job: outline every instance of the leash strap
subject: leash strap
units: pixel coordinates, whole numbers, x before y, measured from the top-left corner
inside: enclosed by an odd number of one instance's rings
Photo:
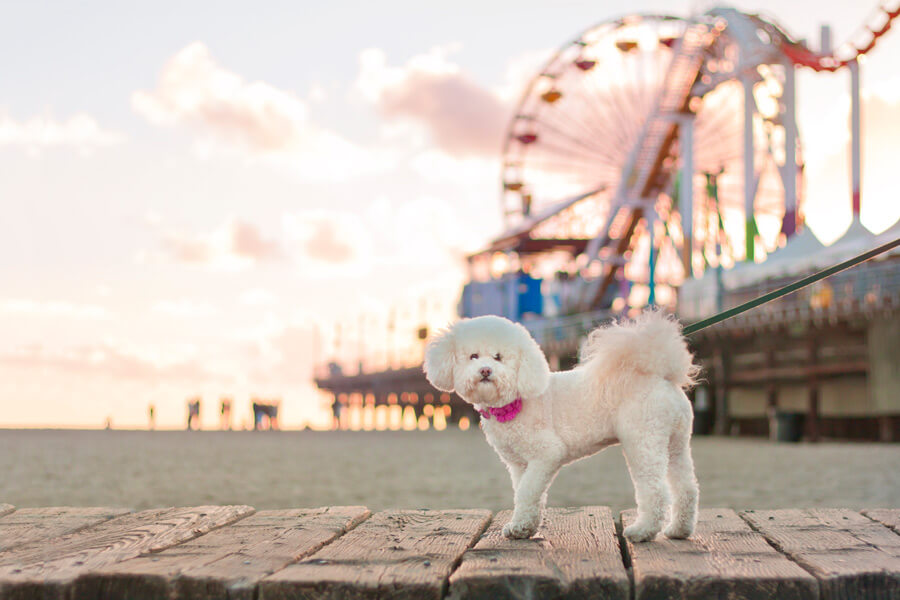
[[[877,247],[869,251],[830,267],[790,284],[708,318],[689,325],[683,328],[683,335],[689,335],[776,299],[796,291],[827,277],[857,265],[894,248],[900,245],[900,237],[892,241]]]

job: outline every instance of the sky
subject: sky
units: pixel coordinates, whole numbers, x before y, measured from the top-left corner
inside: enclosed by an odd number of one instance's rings
[[[155,405],[158,427],[184,427],[186,397],[203,396],[202,422],[209,428],[218,422],[217,403],[223,394],[234,398],[237,427],[247,421],[249,397],[280,399],[285,427],[328,424],[326,405],[312,384],[313,367],[330,357],[339,323],[343,357],[362,355],[369,363],[414,356],[419,346],[410,332],[422,322],[437,327],[452,319],[465,273],[462,258],[502,230],[499,190],[502,133],[522,87],[551,52],[594,24],[631,12],[686,14],[712,6],[707,2],[473,2],[388,2],[158,2],[140,5],[110,1],[13,3],[6,5],[0,59],[0,426],[100,427],[109,418],[116,427],[146,427],[148,405]],[[848,75],[799,73],[798,117],[808,178],[808,223],[824,241],[834,240],[850,220],[847,162]],[[874,231],[884,230],[900,215],[892,177],[900,132],[900,34],[887,35],[863,65],[864,115],[863,223]],[[771,16],[797,37],[817,39],[820,23],[831,23],[836,43],[848,38],[874,7],[865,2],[738,2],[737,7]],[[394,322],[393,341],[386,348],[387,321]]]

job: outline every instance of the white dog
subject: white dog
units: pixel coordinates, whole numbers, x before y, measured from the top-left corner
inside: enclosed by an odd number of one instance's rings
[[[482,413],[482,426],[488,441],[509,469],[514,490],[514,513],[502,532],[509,538],[528,538],[538,531],[549,485],[562,466],[621,442],[635,489],[638,519],[623,532],[632,541],[651,541],[662,529],[672,504],[671,519],[664,533],[671,538],[685,538],[692,534],[696,523],[699,492],[689,446],[692,424],[692,408],[683,390],[692,384],[698,371],[676,321],[650,310],[634,321],[599,328],[592,332],[582,348],[580,365],[571,371],[552,373],[542,352],[525,327],[495,315],[462,320],[429,341],[423,366],[428,380],[441,391],[455,391]]]

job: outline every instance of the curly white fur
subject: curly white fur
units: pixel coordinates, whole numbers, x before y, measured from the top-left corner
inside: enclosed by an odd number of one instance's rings
[[[648,311],[635,320],[602,327],[591,333],[582,349],[580,365],[571,371],[552,373],[542,352],[524,327],[501,317],[489,316],[463,320],[433,338],[427,346],[424,367],[428,379],[438,390],[454,391],[478,409],[507,405],[519,395],[523,400],[522,412],[511,421],[481,420],[484,433],[509,470],[513,483],[515,507],[512,519],[502,530],[507,537],[527,538],[538,530],[549,487],[560,467],[620,442],[634,483],[639,518],[623,532],[632,541],[652,540],[662,528],[671,508],[671,518],[664,534],[678,539],[691,536],[696,523],[699,492],[689,448],[693,410],[682,389],[692,384],[698,372],[676,321],[656,311]]]

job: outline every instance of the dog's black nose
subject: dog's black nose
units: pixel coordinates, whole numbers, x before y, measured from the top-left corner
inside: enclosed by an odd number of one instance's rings
[[[491,375],[492,371],[490,368],[486,367],[480,369],[480,374],[481,374],[483,378],[487,378]]]

